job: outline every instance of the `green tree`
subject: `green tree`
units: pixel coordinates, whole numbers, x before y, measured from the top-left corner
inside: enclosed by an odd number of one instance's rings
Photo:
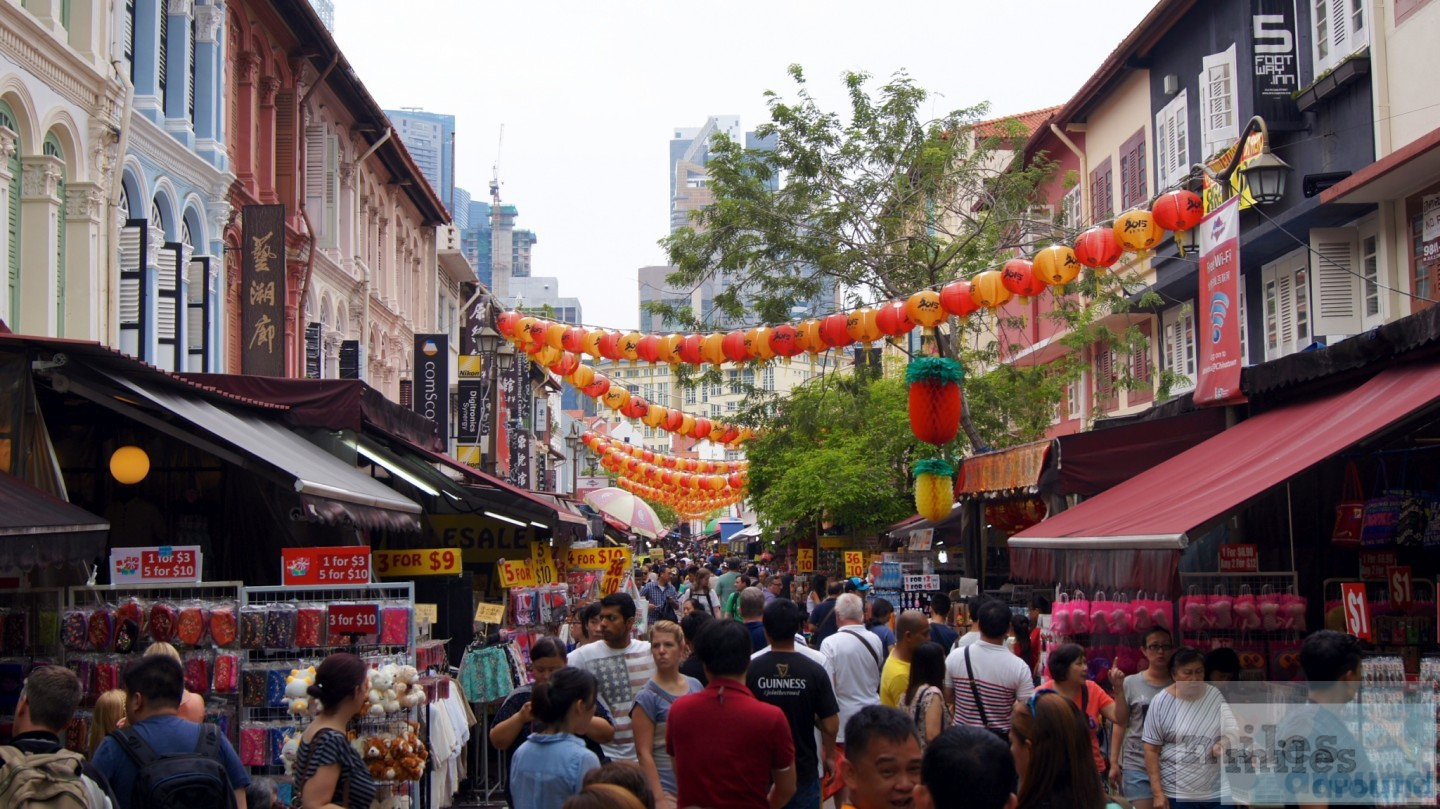
[[[768,526],[791,524],[810,526],[822,519],[861,533],[891,524],[913,513],[909,468],[917,443],[910,433],[906,411],[907,390],[902,380],[864,375],[822,377],[793,391],[778,407],[765,432],[748,445],[751,502]]]
[[[801,67],[791,66],[797,97],[792,101],[767,91],[770,120],[757,131],[776,140],[774,150],[748,150],[722,134],[713,140],[707,169],[715,203],[692,214],[691,223],[660,242],[677,268],[668,281],[681,289],[720,279],[728,282],[714,300],[714,309],[728,319],[771,324],[789,321],[793,306],[838,285],[847,309],[894,299],[993,269],[1016,251],[1074,235],[1060,231],[1054,218],[1035,214],[1037,186],[1052,176],[1055,165],[1042,154],[1025,164],[1011,158],[1027,134],[1015,121],[978,125],[988,109],[982,104],[926,119],[928,94],[902,73],[872,92],[866,73],[845,74],[849,117],[822,109],[810,93]],[[1079,377],[1084,354],[1077,350],[1042,367],[1001,365],[1001,350],[1022,341],[1023,320],[983,315],[955,320],[935,332],[935,352],[959,359],[968,371],[962,437],[950,451],[981,450],[1035,439],[1049,426],[1067,383]],[[1075,350],[1102,341],[1124,358],[1145,339],[1136,327],[1113,327],[1104,317],[1157,301],[1131,298],[1125,277],[1087,272],[1058,295],[1046,316],[1061,321],[1067,331],[1061,341]],[[650,310],[697,329],[707,325],[683,306],[652,303]],[[781,404],[761,398],[748,412],[750,422],[771,428]],[[1119,362],[1117,386],[1133,385],[1128,362]],[[778,191],[768,181],[780,178]]]

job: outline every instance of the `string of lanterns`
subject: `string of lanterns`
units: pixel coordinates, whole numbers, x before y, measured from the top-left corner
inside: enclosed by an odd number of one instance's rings
[[[829,351],[899,337],[918,327],[932,329],[952,316],[965,318],[981,309],[994,310],[1015,298],[1026,299],[1041,294],[1046,288],[1066,285],[1078,277],[1083,268],[1104,269],[1114,265],[1126,252],[1141,253],[1160,243],[1167,231],[1189,231],[1204,217],[1203,203],[1197,194],[1181,188],[1159,195],[1149,209],[1136,209],[1120,214],[1111,225],[1095,225],[1078,234],[1071,245],[1056,243],[1038,250],[1031,258],[1011,258],[995,269],[933,289],[921,290],[904,299],[803,321],[721,333],[659,334],[589,328],[554,322],[512,310],[499,314],[496,326],[501,335],[564,377],[586,366],[579,361],[582,354],[601,361],[701,366],[761,362]]]
[[[706,474],[714,473],[724,475],[748,469],[749,462],[744,460],[730,461],[714,461],[673,456],[660,453],[605,436],[591,431],[587,431],[581,435],[582,444],[598,455],[610,450],[637,458],[644,462],[653,464],[669,469],[687,472]]]
[[[718,497],[688,496],[663,489],[622,477],[617,480],[617,485],[645,499],[664,504],[674,509],[684,519],[701,519],[716,510],[739,502],[741,495],[735,494]]]
[[[581,436],[582,444],[599,456],[601,467],[617,475],[617,485],[645,498],[668,505],[687,517],[701,516],[713,510],[741,501],[748,478],[748,463],[691,459],[661,454],[609,438],[587,430]]]

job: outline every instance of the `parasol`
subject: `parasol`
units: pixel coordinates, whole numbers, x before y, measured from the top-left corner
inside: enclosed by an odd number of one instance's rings
[[[660,519],[652,508],[638,496],[617,487],[607,487],[588,492],[584,497],[585,502],[598,511],[624,524],[635,533],[654,539],[667,532]]]

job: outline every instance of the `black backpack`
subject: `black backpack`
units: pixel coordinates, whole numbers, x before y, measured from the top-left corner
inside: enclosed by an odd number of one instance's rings
[[[221,749],[219,730],[214,724],[201,724],[199,736],[194,752],[159,756],[131,727],[117,729],[112,735],[138,768],[130,805],[150,809],[236,809],[234,790],[220,757]]]

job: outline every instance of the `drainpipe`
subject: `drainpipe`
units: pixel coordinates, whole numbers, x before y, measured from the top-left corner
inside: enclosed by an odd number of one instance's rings
[[[356,169],[359,170],[359,166],[389,140],[393,135],[393,127],[387,127],[385,134],[378,140],[364,153],[356,160]]]
[[[120,227],[115,226],[114,213],[118,207],[123,189],[124,159],[128,147],[134,104],[134,88],[120,61],[116,60],[111,63],[120,84],[124,88],[125,96],[120,123],[117,158],[109,201],[105,211],[110,220],[106,223],[108,256],[104,266],[115,270],[106,274],[106,340],[118,345],[118,294],[119,272],[116,258],[119,248]]]
[[[1388,34],[1385,22],[1389,19],[1386,0],[1372,0],[1372,18],[1374,22],[1372,38],[1373,55],[1371,61],[1374,78],[1373,84],[1376,110],[1376,160],[1388,156],[1392,150],[1391,111],[1388,60]]]
[[[1080,164],[1080,176],[1078,180],[1081,202],[1080,209],[1082,213],[1088,210],[1088,194],[1085,186],[1088,176],[1088,162],[1086,154],[1073,143],[1056,124],[1051,123],[1049,127],[1052,133],[1073,153],[1077,156]]]
[[[299,207],[301,218],[306,228],[309,241],[309,248],[306,266],[300,290],[299,305],[297,320],[303,318],[304,306],[314,269],[315,257],[318,247],[318,242],[302,197],[302,201]],[[300,355],[297,360],[297,367],[301,372],[299,376],[303,378],[304,374],[304,344],[303,339],[299,341]],[[308,324],[304,323],[296,323],[302,336]],[[323,351],[323,335],[321,351]]]

